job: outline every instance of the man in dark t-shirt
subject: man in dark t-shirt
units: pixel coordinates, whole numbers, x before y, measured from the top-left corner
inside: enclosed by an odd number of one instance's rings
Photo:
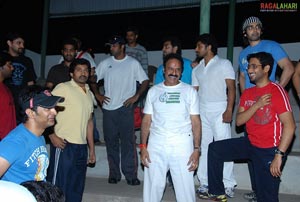
[[[20,110],[19,102],[18,101],[19,93],[24,87],[35,84],[36,78],[37,78],[31,58],[28,57],[24,55],[25,48],[24,44],[25,44],[24,38],[18,33],[14,33],[12,32],[7,34],[6,42],[7,42],[8,47],[7,51],[12,57],[13,58],[12,63],[14,70],[12,73],[12,77],[5,80],[5,83],[11,91],[13,96],[16,110],[16,118],[17,124],[21,123],[22,121]]]

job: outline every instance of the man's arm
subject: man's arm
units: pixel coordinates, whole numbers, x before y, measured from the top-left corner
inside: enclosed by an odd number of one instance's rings
[[[266,94],[262,96],[261,96],[258,101],[254,104],[247,110],[245,111],[244,107],[239,107],[238,110],[236,118],[236,125],[239,126],[240,126],[246,123],[254,114],[257,110],[271,103],[271,94]]]
[[[147,152],[147,147],[146,147],[148,139],[150,132],[150,128],[152,120],[151,115],[152,114],[144,114],[142,121],[141,128],[141,145],[143,146],[140,146],[141,157],[141,161],[144,166],[148,167],[150,162],[151,162],[148,151]]]
[[[192,127],[193,136],[194,146],[194,150],[189,159],[188,164],[189,166],[190,164],[189,171],[193,171],[197,169],[199,162],[200,151],[201,141],[201,123],[200,116],[198,115],[190,115]]]
[[[284,87],[287,85],[292,77],[295,70],[294,71],[294,67],[292,63],[289,58],[284,58],[279,61],[278,62],[279,67],[283,70],[282,73],[281,77],[280,78],[279,84]]]
[[[89,150],[89,154],[88,163],[94,163],[96,162],[95,149],[93,133],[94,126],[93,121],[93,115],[92,113],[88,121],[87,130],[87,141]]]
[[[278,147],[279,150],[285,153],[287,150],[292,141],[294,135],[295,129],[296,128],[294,118],[292,112],[285,112],[281,114],[280,113],[279,118],[283,125],[282,135],[280,141],[280,143]],[[282,173],[282,157],[284,157],[280,154],[275,154],[274,158],[270,166],[270,171],[273,177],[280,177]]]
[[[235,80],[231,79],[225,79],[225,80],[227,87],[228,92],[227,93],[227,105],[226,110],[223,114],[223,122],[226,123],[230,123],[232,120],[232,116],[235,100],[236,95],[236,91]]]
[[[10,163],[5,159],[1,157],[0,158],[0,178],[1,178],[3,174],[7,171],[10,165]]]
[[[293,85],[297,93],[299,100],[300,98],[300,62],[298,62],[295,68],[295,71],[293,75]]]
[[[239,71],[239,81],[240,93],[242,94],[245,89],[245,74],[243,72]]]
[[[136,102],[137,102],[140,96],[145,92],[149,85],[149,79],[143,81],[135,95],[132,97],[131,97],[124,102],[124,106],[129,107],[127,106],[131,106]]]

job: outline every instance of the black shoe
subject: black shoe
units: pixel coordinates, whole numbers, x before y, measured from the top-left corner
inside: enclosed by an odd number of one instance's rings
[[[140,185],[140,180],[136,178],[137,179],[134,179],[130,180],[126,179],[128,185],[133,185],[131,186]]]
[[[108,183],[112,184],[116,184],[121,180],[119,179],[113,178],[109,178],[108,181]]]

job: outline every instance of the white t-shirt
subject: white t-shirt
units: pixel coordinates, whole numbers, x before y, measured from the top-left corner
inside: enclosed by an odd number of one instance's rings
[[[114,110],[119,108],[123,106],[124,101],[131,97],[135,95],[136,91],[136,81],[141,83],[145,80],[149,79],[141,65],[137,60],[130,56],[126,55],[123,59],[119,60],[116,59],[112,56],[100,62],[96,69],[97,81],[104,79],[104,86],[105,96],[110,98],[110,102],[107,104],[103,104],[103,108],[107,110]]]
[[[198,86],[199,88],[198,92],[200,100],[200,109],[202,107],[216,109],[219,107],[226,107],[227,101],[227,95],[226,91],[227,87],[225,80],[230,79],[235,80],[235,73],[232,65],[230,61],[226,59],[221,58],[217,55],[211,59],[205,67],[204,59],[200,61],[200,63],[193,69],[192,74],[192,86]]]
[[[149,89],[146,99],[144,110],[143,112],[146,114],[151,114],[152,121],[150,128],[151,136],[155,135],[160,136],[167,136],[180,135],[185,134],[192,133],[191,115],[196,115],[200,114],[199,103],[199,99],[196,90],[192,86],[182,82],[175,86],[168,86],[164,85],[164,81],[156,85],[155,85]]]
[[[37,202],[35,198],[29,190],[25,187],[16,183],[11,182],[2,180],[0,180],[0,201],[3,202]]]

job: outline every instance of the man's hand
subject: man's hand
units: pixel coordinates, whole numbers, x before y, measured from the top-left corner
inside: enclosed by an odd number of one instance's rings
[[[134,103],[138,101],[139,97],[139,95],[137,94],[133,96],[126,100],[123,104],[125,107],[129,107],[130,106],[131,107]]]
[[[281,170],[282,160],[282,156],[278,154],[276,154],[272,162],[271,161],[270,169],[271,175],[274,177],[280,177],[282,173]]]
[[[49,135],[50,140],[54,147],[61,148],[59,149],[64,149],[66,145],[67,142],[63,139],[59,137],[54,133]]]
[[[259,100],[254,104],[258,106],[258,108],[263,108],[265,106],[270,104],[271,103],[271,99],[272,95],[270,94],[266,94],[262,95],[259,99]]]
[[[223,113],[222,117],[223,115],[223,122],[226,123],[231,123],[232,121],[232,110],[227,110]]]
[[[101,105],[102,107],[103,103],[105,104],[108,104],[110,102],[110,98],[103,95],[97,94],[95,94],[95,96],[98,101]]]
[[[190,166],[188,170],[190,171],[194,171],[198,168],[199,160],[199,156],[200,154],[198,150],[194,150],[190,157],[188,162],[187,165],[191,165]]]
[[[141,162],[145,167],[149,168],[149,163],[151,163],[151,162],[148,151],[147,152],[147,148],[143,148],[140,150],[141,154]]]

